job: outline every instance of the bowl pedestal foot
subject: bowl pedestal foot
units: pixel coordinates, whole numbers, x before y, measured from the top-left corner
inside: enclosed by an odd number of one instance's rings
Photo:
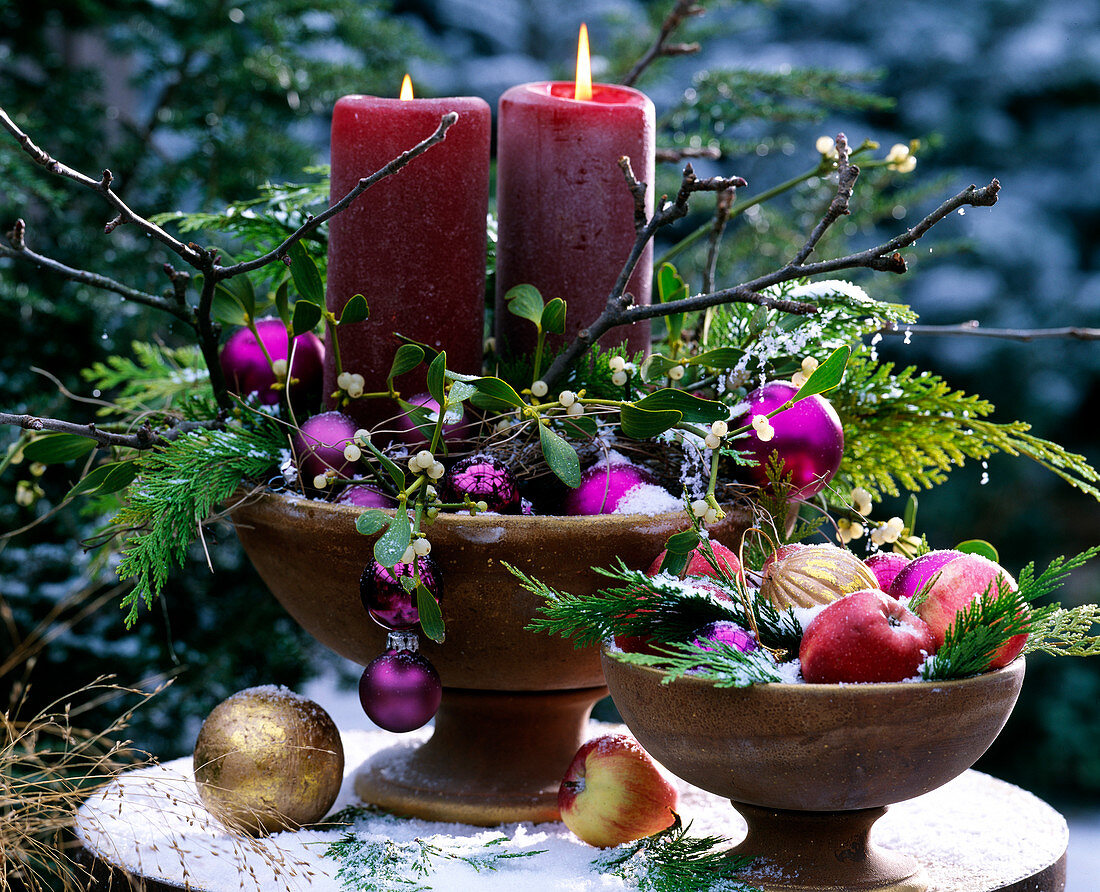
[[[833,812],[816,812],[770,809],[732,801],[748,825],[748,835],[733,853],[753,857],[754,861],[737,879],[771,892],[929,892],[932,884],[916,859],[874,846],[869,839],[872,824],[887,811],[885,807]]]
[[[362,765],[355,778],[355,792],[362,800],[402,815],[483,826],[520,821],[558,821],[557,792],[565,772],[584,739],[587,721],[595,702],[606,694],[606,687],[542,692],[509,692],[445,688],[432,737],[417,747],[401,744],[381,751]]]

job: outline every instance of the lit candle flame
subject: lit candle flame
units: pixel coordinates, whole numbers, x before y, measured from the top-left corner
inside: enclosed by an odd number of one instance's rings
[[[580,27],[577,60],[575,87],[575,100],[592,100],[591,66],[588,34],[586,24],[582,23]]]
[[[406,73],[402,82],[399,97],[402,100],[410,100],[414,98],[413,89],[410,75]]]

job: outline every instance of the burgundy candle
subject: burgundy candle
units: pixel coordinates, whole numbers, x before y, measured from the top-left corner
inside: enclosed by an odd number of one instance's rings
[[[629,156],[635,176],[647,184],[647,213],[652,214],[655,155],[655,115],[653,103],[641,92],[625,87],[594,83],[590,99],[576,99],[574,82],[543,82],[511,87],[500,99],[498,127],[498,228],[496,323],[497,344],[514,353],[529,350],[534,341],[534,325],[507,312],[504,297],[511,287],[527,282],[537,287],[546,301],[558,296],[567,302],[566,331],[569,339],[599,316],[635,241],[633,199],[618,163],[620,156]],[[639,305],[650,303],[652,247],[646,246],[627,288]],[[631,350],[646,350],[649,344],[649,323],[644,322],[606,334],[601,343],[621,343],[625,337]]]
[[[370,320],[339,330],[342,370],[363,375],[366,393],[384,390],[400,333],[435,348],[446,350],[449,369],[478,375],[482,367],[486,236],[491,126],[490,106],[480,98],[396,99],[354,95],[341,98],[334,108],[331,141],[331,199],[336,202],[364,178],[433,133],[443,115],[454,110],[459,116],[442,141],[366,191],[349,208],[331,220],[328,260],[327,306],[337,317],[351,296],[362,293],[370,306]],[[398,408],[389,400],[353,400],[347,411],[363,425],[394,415]],[[395,385],[405,397],[425,390],[423,368],[396,380]],[[335,351],[326,351],[325,394],[336,391]]]

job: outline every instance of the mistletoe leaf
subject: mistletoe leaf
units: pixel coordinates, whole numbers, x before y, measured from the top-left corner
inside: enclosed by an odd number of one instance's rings
[[[715,421],[728,419],[730,407],[720,402],[704,399],[686,391],[666,388],[654,392],[633,404],[638,408],[650,411],[674,410],[681,413],[683,421],[687,422],[711,424]]]
[[[93,469],[72,487],[66,495],[67,500],[79,495],[104,495],[125,489],[136,478],[138,471],[138,463],[134,459],[104,464]]]
[[[369,318],[369,307],[365,298],[362,294],[355,294],[347,301],[341,313],[336,325],[347,325],[365,321]]]
[[[852,351],[850,347],[842,346],[833,351],[826,361],[818,366],[798,391],[793,399],[796,403],[805,398],[827,392],[837,387],[842,381],[846,365]]]
[[[375,543],[373,551],[376,560],[384,566],[391,569],[400,561],[411,542],[411,527],[408,517],[407,512],[399,508],[389,523],[389,527]]]
[[[417,605],[421,627],[425,635],[433,641],[439,644],[444,643],[445,633],[444,623],[439,603],[431,592],[423,584],[419,584],[416,589]]]
[[[640,408],[636,405],[626,404],[621,408],[621,427],[626,436],[636,439],[648,439],[670,429],[683,420],[683,412],[676,409],[651,410]]]
[[[541,449],[548,465],[563,483],[575,489],[581,482],[580,462],[577,452],[567,441],[550,429],[548,425],[539,423],[539,428]]]
[[[87,437],[66,433],[49,433],[37,437],[23,448],[23,455],[28,460],[45,464],[53,464],[84,457],[96,447],[95,441]]]
[[[435,357],[429,366],[427,374],[427,383],[428,391],[441,408],[445,403],[446,364],[446,353],[442,350]]]
[[[378,509],[372,509],[364,512],[357,517],[355,525],[357,532],[366,536],[370,536],[379,532],[389,524],[391,520],[390,516],[384,512]]]
[[[297,241],[290,248],[287,255],[290,262],[291,275],[295,286],[300,296],[320,307],[325,306],[324,287],[316,264],[301,241]]]
[[[566,302],[560,298],[553,298],[544,308],[541,315],[541,329],[547,333],[558,334],[565,334]]]
[[[294,303],[291,323],[292,335],[296,337],[313,330],[320,321],[323,315],[323,311],[321,306],[309,300],[299,299]]]
[[[531,284],[521,284],[509,289],[505,295],[508,311],[514,315],[529,320],[542,332],[544,302],[540,292]]]
[[[396,351],[387,380],[389,381],[411,370],[420,364],[425,354],[423,348],[414,344],[402,344]]]

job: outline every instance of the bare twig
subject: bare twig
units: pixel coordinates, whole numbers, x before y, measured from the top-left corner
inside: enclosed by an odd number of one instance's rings
[[[956,325],[907,325],[900,323],[891,323],[879,330],[881,334],[907,337],[911,335],[932,336],[954,336],[981,337],[1012,340],[1024,342],[1056,339],[1090,341],[1100,340],[1100,328],[1065,327],[1044,329],[1023,329],[981,328],[979,320],[970,320]]]
[[[713,291],[718,255],[718,251],[736,192],[733,188],[717,193],[714,220],[709,240],[707,258],[703,280],[703,292]]]
[[[656,148],[655,159],[657,163],[680,163],[688,159],[699,159],[718,160],[721,156],[721,148],[714,146],[703,146],[699,147],[667,148]]]
[[[639,218],[639,195],[644,196],[645,185],[635,179],[628,159],[622,158],[620,163],[627,185],[635,199],[636,239],[629,255],[608,297],[602,314],[588,326],[580,330],[574,340],[559,354],[543,376],[547,383],[553,382],[584,352],[609,329],[624,324],[626,318],[638,309],[654,309],[649,315],[636,317],[629,320],[667,314],[678,302],[661,304],[655,307],[629,307],[632,299],[626,291],[627,284],[646,245],[660,228],[687,215],[690,197],[695,193],[704,191],[721,192],[746,185],[746,181],[739,177],[714,177],[699,179],[690,164],[685,166],[679,191],[674,202],[668,202],[666,195],[662,200],[662,205],[643,227]]]
[[[837,191],[827,210],[793,260],[792,265],[798,266],[804,263],[828,228],[839,218],[850,213],[849,205],[855,183],[859,174],[859,167],[849,162],[849,149],[845,134],[841,133],[836,137],[835,146],[838,155],[837,168],[838,184]]]
[[[118,218],[107,225],[106,232],[110,231],[121,223],[129,223],[166,246],[196,268],[205,268],[208,264],[206,253],[196,245],[183,243],[173,237],[160,227],[131,210],[118,194],[111,187],[113,176],[106,168],[98,180],[58,161],[37,145],[12,119],[0,106],[0,126],[13,135],[23,150],[38,164],[53,174],[72,180],[99,193],[118,212]]]
[[[193,326],[195,322],[193,314],[187,306],[160,296],[141,291],[100,274],[72,267],[34,251],[25,244],[25,222],[19,218],[7,236],[12,246],[0,245],[0,256],[25,260],[69,280],[117,294],[126,300],[169,313],[184,322]]]
[[[705,10],[693,0],[678,0],[663,21],[657,38],[630,71],[620,82],[623,86],[633,86],[644,71],[658,58],[672,56],[693,54],[700,51],[699,43],[681,44],[672,44],[668,42],[672,35],[687,18],[703,14]]]
[[[456,111],[443,115],[437,128],[432,134],[369,176],[362,178],[350,192],[323,212],[315,216],[309,215],[307,221],[290,235],[283,243],[270,252],[257,258],[228,267],[216,266],[214,272],[217,279],[223,279],[254,270],[286,257],[290,247],[312,232],[329,219],[347,208],[364,192],[378,181],[397,172],[415,158],[444,139],[447,131],[459,119]]]
[[[0,412],[0,425],[10,425],[34,432],[46,431],[72,434],[94,440],[100,447],[119,447],[143,450],[170,442],[186,432],[202,429],[216,429],[222,426],[222,420],[179,422],[164,430],[154,428],[146,423],[134,433],[125,434],[101,429],[95,423],[79,424],[56,419]]]

